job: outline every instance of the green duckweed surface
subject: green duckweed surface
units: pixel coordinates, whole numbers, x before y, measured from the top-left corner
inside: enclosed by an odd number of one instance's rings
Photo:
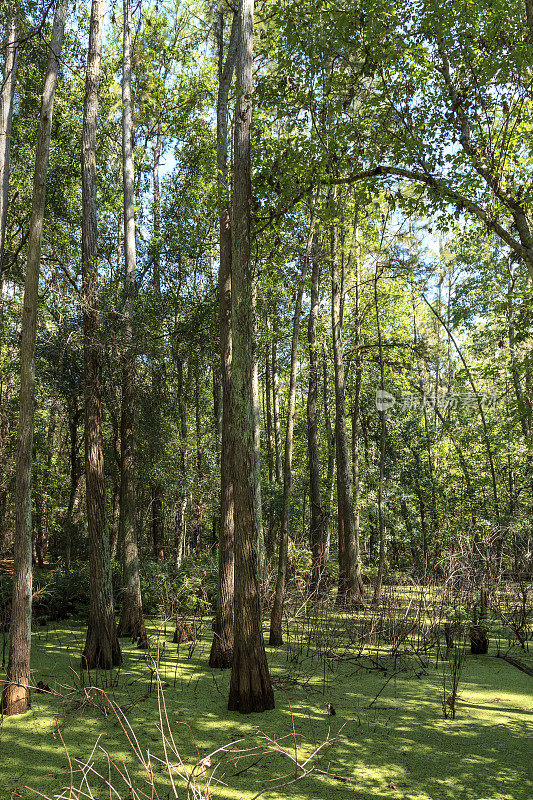
[[[160,673],[170,730],[182,763],[179,767],[176,753],[168,752],[178,798],[187,798],[187,788],[182,776],[210,752],[239,739],[234,749],[258,748],[242,758],[221,752],[211,757],[210,767],[196,769],[197,788],[205,792],[206,780],[216,766],[210,785],[211,797],[250,800],[264,789],[266,798],[334,798],[433,800],[528,800],[533,797],[533,678],[493,656],[467,656],[459,687],[456,720],[442,718],[442,663],[431,660],[425,670],[417,660],[391,662],[388,671],[363,669],[357,660],[331,664],[327,670],[304,652],[296,662],[287,660],[287,650],[268,650],[276,697],[276,710],[260,715],[241,716],[226,710],[230,673],[207,668],[211,633],[206,624],[195,647],[172,644],[172,629],[157,632],[155,621],[151,628],[155,652],[160,641]],[[132,645],[124,644],[124,667],[118,672],[93,676],[105,693],[80,689],[77,670],[84,631],[82,624],[62,623],[33,632],[33,680],[49,684],[54,694],[33,693],[33,708],[25,715],[2,720],[0,744],[0,800],[15,797],[79,797],[68,790],[71,781],[89,797],[136,798],[128,783],[151,796],[143,767],[133,752],[134,734],[146,761],[149,757],[159,798],[174,798],[159,729],[158,690],[149,659]],[[303,769],[272,749],[274,740],[301,764],[327,739],[334,740],[306,765],[315,769],[303,778]],[[110,701],[125,714],[132,730],[126,735]],[[80,764],[91,761],[93,770],[83,785]],[[115,794],[96,773],[111,780]],[[327,703],[333,704],[335,715],[328,715]]]

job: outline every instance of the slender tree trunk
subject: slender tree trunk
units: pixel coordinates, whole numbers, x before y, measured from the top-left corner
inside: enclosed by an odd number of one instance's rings
[[[272,393],[271,378],[272,376],[270,355],[271,351],[271,342],[268,341],[265,348],[265,407],[267,450],[267,455],[269,482],[270,486],[274,479],[274,451],[273,432],[272,409]],[[265,554],[267,563],[271,561],[274,556],[275,543],[274,539],[273,516],[271,507],[269,507],[268,520],[268,529],[265,538]],[[267,331],[270,330],[269,320],[267,311]]]
[[[185,548],[186,530],[187,483],[188,445],[188,409],[186,391],[183,374],[183,361],[180,354],[176,352],[175,356],[177,373],[177,398],[179,427],[180,460],[181,495],[179,499],[179,514],[178,535],[176,543],[176,564],[180,567]]]
[[[233,487],[233,441],[231,417],[232,311],[231,288],[231,216],[229,198],[228,163],[228,97],[235,65],[239,24],[239,14],[234,12],[227,56],[223,63],[223,15],[222,6],[219,15],[219,84],[217,102],[217,164],[219,216],[219,274],[218,278],[219,324],[222,394],[222,442],[220,466],[220,527],[218,558],[218,597],[214,636],[209,661],[211,667],[230,668],[232,663],[234,636],[234,510]]]
[[[510,259],[509,268],[509,277],[507,297],[508,336],[510,359],[510,366],[512,381],[518,408],[521,427],[524,440],[527,444],[530,437],[529,420],[531,416],[531,403],[527,393],[523,391],[517,364],[515,337],[515,318],[513,306],[513,298],[515,278],[514,269],[514,264]]]
[[[236,62],[237,94],[234,141],[234,184],[232,226],[232,321],[233,343],[232,378],[232,422],[234,446],[235,555],[234,648],[228,708],[244,713],[274,708],[274,698],[263,640],[257,564],[257,544],[259,535],[254,494],[255,461],[253,392],[252,388],[254,364],[253,341],[252,279],[250,258],[251,190],[251,157],[250,148],[252,109],[253,0],[241,0],[238,53]]]
[[[361,281],[357,249],[357,216],[354,226],[354,244],[353,248],[355,276],[355,335],[354,339],[355,357],[355,376],[354,399],[352,430],[353,446],[353,454],[354,518],[354,534],[355,552],[358,563],[355,568],[357,581],[361,596],[364,596],[364,587],[361,570],[360,559],[360,485],[359,452],[360,412],[361,400],[362,372],[361,341],[361,326],[362,322],[361,307]]]
[[[274,473],[274,455],[272,423],[272,394],[271,383],[270,342],[268,342],[265,351],[265,397],[266,419],[267,454],[269,483],[272,484]],[[269,320],[267,314],[267,331],[269,331]]]
[[[195,526],[194,545],[195,550],[198,556],[200,553],[202,521],[203,516],[202,505],[202,496],[201,496],[203,476],[202,458],[200,392],[199,371],[200,367],[199,360],[197,357],[195,360],[195,422],[196,444],[196,461],[195,465],[196,473],[196,485],[194,507]]]
[[[331,523],[335,478],[336,456],[336,440],[335,431],[332,425],[331,420],[329,401],[328,376],[327,355],[324,347],[323,360],[323,398],[325,425],[328,445],[328,455],[326,484],[327,492],[327,502],[325,510],[325,566],[327,566],[330,552],[331,532]]]
[[[213,410],[214,433],[216,448],[216,462],[218,474],[220,475],[221,454],[222,446],[222,407],[223,403],[222,392],[222,385],[220,373],[220,363],[217,357],[211,368],[212,376]],[[211,545],[213,549],[218,547],[220,531],[220,507],[214,507],[213,509],[211,525],[212,537]]]
[[[321,591],[323,574],[325,567],[325,527],[326,519],[322,502],[320,479],[319,446],[318,441],[318,412],[317,408],[318,394],[318,368],[317,325],[319,312],[320,264],[315,244],[311,252],[312,273],[311,278],[311,304],[308,323],[309,377],[307,404],[307,421],[310,498],[310,518],[309,535],[312,560],[311,591]]]
[[[17,71],[18,49],[18,1],[14,0],[11,6],[7,34],[6,51],[3,74],[3,82],[0,94],[0,321],[3,313],[3,266],[6,230],[9,186],[12,117]]]
[[[261,435],[259,389],[258,337],[257,324],[257,274],[252,279],[252,303],[253,337],[252,343],[253,351],[252,394],[252,400],[254,427],[254,507],[256,518],[256,524],[258,532],[257,546],[258,556],[258,563],[260,567],[260,573],[264,575],[265,562],[262,502],[261,479],[260,434]]]
[[[154,557],[158,562],[163,563],[165,559],[164,521],[163,508],[163,498],[162,483],[157,479],[152,482],[151,491],[152,527],[152,549]]]
[[[281,486],[282,482],[281,434],[281,429],[279,403],[278,369],[277,354],[277,343],[275,333],[272,340],[272,391],[273,407],[274,429],[275,457],[275,463],[276,483]]]
[[[13,414],[9,412],[11,398],[13,394],[14,382],[14,371],[12,366],[8,372],[4,386],[0,384],[2,391],[0,399],[0,451],[5,455],[0,461],[0,555],[4,551],[7,535],[6,515],[7,509],[7,499],[13,479],[12,478],[11,458],[9,457],[11,450],[9,443],[10,435],[13,419]]]
[[[32,517],[31,500],[32,454],[34,423],[34,358],[37,322],[38,296],[42,235],[46,196],[46,186],[54,99],[57,82],[67,9],[67,0],[59,0],[56,8],[41,105],[36,151],[32,206],[29,231],[22,325],[21,360],[21,374],[15,500],[14,570],[10,633],[9,662],[1,702],[1,709],[5,715],[24,713],[30,706],[30,663],[32,596]]]
[[[81,663],[83,669],[108,669],[121,664],[122,658],[115,625],[111,571],[109,536],[106,528],[104,466],[101,398],[101,360],[98,277],[98,241],[96,175],[96,137],[104,11],[104,0],[93,0],[91,9],[88,56],[86,77],[82,137],[82,263],[85,386],[85,453],[86,495],[90,556],[90,600],[87,636]]]
[[[296,402],[297,354],[304,283],[309,263],[309,255],[313,239],[315,221],[313,216],[310,222],[309,234],[305,256],[303,260],[298,284],[294,314],[291,347],[290,375],[284,455],[283,498],[280,543],[279,547],[278,568],[275,595],[271,615],[269,644],[273,646],[281,646],[283,641],[282,632],[283,609],[288,559],[288,552],[291,500],[293,437]]]
[[[530,41],[533,45],[533,0],[525,0],[526,14],[527,26],[528,24]]]
[[[408,542],[408,546],[411,553],[414,568],[416,572],[419,572],[420,567],[418,554],[415,546],[413,526],[406,501],[402,498],[400,505],[400,510],[406,529],[409,538]]]
[[[415,491],[418,499],[422,542],[423,578],[425,582],[428,566],[428,552],[426,516],[425,504],[420,483],[418,477],[415,477],[414,486],[415,484]],[[420,462],[417,453],[413,451],[415,458],[418,472],[420,473]]]
[[[211,366],[212,378],[213,412],[214,430],[218,470],[220,470],[220,461],[222,442],[222,405],[223,401],[222,394],[222,386],[220,374],[220,365],[218,360]]]
[[[38,526],[36,542],[37,562],[38,566],[42,568],[44,564],[44,559],[46,555],[48,542],[49,522],[49,501],[50,481],[52,469],[54,436],[55,432],[57,409],[57,404],[55,398],[53,398],[51,404],[49,415],[46,454],[46,462],[42,477],[40,497],[39,498]]]
[[[79,481],[78,448],[78,426],[81,413],[76,404],[69,404],[68,413],[68,418],[70,445],[70,481],[69,496],[67,510],[63,526],[65,566],[68,570],[71,566],[72,550],[73,514],[75,499]]]
[[[383,490],[386,432],[385,409],[379,410],[380,418],[380,458],[379,467],[378,500],[379,544],[379,558],[378,573],[375,586],[373,598],[373,603],[377,604],[381,597],[385,565],[385,536],[383,510]],[[374,279],[374,295],[378,341],[380,373],[380,388],[383,393],[384,390],[384,374],[383,351],[377,286],[378,276],[378,267],[376,263],[376,269]]]
[[[331,303],[335,380],[336,422],[335,426],[336,436],[338,505],[339,518],[342,519],[342,544],[339,549],[342,553],[342,571],[340,568],[338,603],[360,603],[362,598],[362,582],[360,578],[360,556],[356,549],[351,468],[346,423],[344,362],[342,350],[341,295],[341,277],[339,273],[338,232],[336,224],[331,227],[331,263],[332,297]],[[331,205],[335,207],[336,191],[331,190]]]
[[[187,497],[185,496],[178,501],[178,511],[175,544],[175,563],[178,569],[180,568],[184,555],[186,532],[186,515]]]
[[[530,450],[532,405],[530,392],[523,390],[517,363],[515,336],[515,318],[513,304],[513,298],[515,279],[514,262],[509,258],[509,277],[507,297],[507,307],[508,337],[511,375],[518,411],[522,433],[528,451],[526,457],[526,471],[531,475],[531,454]],[[533,481],[530,480],[530,484],[533,489]]]
[[[439,533],[439,525],[437,499],[436,493],[435,476],[431,443],[430,428],[426,407],[424,405],[424,420],[426,447],[428,458],[428,466],[431,488],[431,511],[433,542],[433,570],[438,559],[440,550]],[[437,387],[435,390],[435,396],[437,396]],[[438,414],[435,412],[435,418],[438,418]],[[422,396],[424,394],[422,389]]]
[[[113,480],[113,490],[111,516],[110,535],[110,553],[112,561],[118,557],[122,561],[121,545],[119,540],[120,536],[120,497],[121,479],[119,473]]]
[[[147,649],[148,643],[142,605],[136,525],[135,500],[134,427],[135,407],[135,345],[133,339],[133,304],[136,288],[136,237],[134,207],[134,165],[132,140],[133,130],[131,99],[131,9],[130,0],[123,0],[123,69],[122,96],[123,104],[122,127],[125,274],[124,283],[125,290],[124,359],[122,374],[121,459],[120,536],[122,547],[123,585],[121,611],[117,635],[136,639],[140,648]]]
[[[291,349],[290,375],[284,455],[282,519],[279,546],[278,567],[275,596],[271,614],[269,645],[274,646],[281,646],[283,642],[282,631],[283,610],[287,569],[291,500],[293,437],[296,401],[297,353],[304,282],[308,261],[307,256],[303,262],[302,268],[299,280],[294,314]]]
[[[158,359],[154,358],[152,366],[152,382],[153,406],[156,417],[156,423],[154,457],[157,474],[152,481],[152,540],[154,557],[160,562],[164,561],[164,528],[163,505],[163,486],[159,474],[159,461],[162,448],[161,433],[162,369]],[[159,165],[161,156],[162,140],[161,122],[159,123],[154,150],[152,175],[153,187],[153,235],[154,241],[153,264],[153,290],[159,331],[160,329],[161,301],[160,260],[161,237],[160,220],[160,188]]]

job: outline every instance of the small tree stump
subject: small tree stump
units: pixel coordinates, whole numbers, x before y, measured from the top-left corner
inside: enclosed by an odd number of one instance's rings
[[[176,625],[176,629],[173,638],[173,642],[179,644],[190,641],[197,641],[197,632],[196,625],[178,621]]]
[[[483,626],[471,626],[469,634],[470,635],[471,653],[473,654],[487,654],[489,642],[486,629]]]

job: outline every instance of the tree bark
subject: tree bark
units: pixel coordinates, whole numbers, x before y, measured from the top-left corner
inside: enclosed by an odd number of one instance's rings
[[[185,515],[187,503],[187,473],[188,451],[188,407],[183,375],[183,361],[180,353],[175,353],[177,376],[177,393],[179,441],[180,445],[180,468],[181,490],[178,502],[179,506],[178,526],[176,544],[175,564],[179,567],[184,554],[186,534],[186,519]]]
[[[293,322],[291,349],[289,392],[284,454],[283,495],[281,530],[279,545],[278,567],[275,596],[271,614],[269,645],[274,646],[281,646],[283,642],[282,630],[283,610],[288,559],[288,546],[290,521],[293,441],[293,437],[296,403],[297,356],[302,302],[304,286],[309,260],[309,255],[314,229],[314,217],[311,221],[306,253],[302,265],[298,283]]]
[[[353,494],[351,468],[346,422],[345,386],[344,365],[342,349],[342,329],[341,312],[342,304],[341,277],[339,269],[338,238],[337,224],[331,226],[331,274],[332,290],[331,305],[335,378],[336,421],[335,425],[336,437],[338,510],[342,525],[338,528],[343,541],[340,547],[342,561],[339,565],[339,589],[337,602],[343,604],[360,603],[362,598],[362,582],[360,578],[360,555],[356,548],[353,506]],[[331,206],[335,208],[336,190],[332,188],[330,196]]]
[[[121,561],[119,534],[120,522],[120,488],[121,484],[120,473],[112,479],[113,490],[111,514],[110,535],[110,553],[112,561],[118,557]]]
[[[234,510],[233,487],[233,444],[231,416],[232,314],[231,287],[231,217],[229,197],[228,156],[228,97],[235,65],[239,27],[239,15],[234,11],[226,61],[223,57],[223,36],[224,18],[221,4],[219,15],[219,82],[217,102],[217,179],[219,214],[219,264],[218,287],[219,313],[219,337],[222,390],[222,442],[220,466],[220,517],[221,523],[218,554],[218,599],[214,634],[209,661],[210,667],[231,668],[233,656],[234,630]]]
[[[264,388],[267,449],[267,456],[269,483],[271,485],[274,479],[274,453],[273,432],[272,409],[271,361],[270,357],[271,349],[271,343],[269,339],[266,344],[265,351],[265,390]],[[265,556],[267,564],[273,558],[275,546],[272,509],[270,505],[268,515],[268,526],[265,537]],[[268,312],[267,310],[266,320],[268,336],[270,336],[270,326]]]
[[[159,460],[162,447],[161,434],[162,369],[158,359],[154,358],[152,366],[152,381],[153,407],[156,418],[154,457],[157,474],[152,480],[152,540],[154,557],[161,563],[164,559],[164,528],[163,505],[163,486],[159,474]],[[160,259],[161,236],[160,219],[161,206],[160,191],[159,162],[161,157],[162,139],[161,123],[159,122],[153,156],[152,178],[153,186],[153,236],[154,240],[153,265],[153,288],[158,324],[160,330],[161,300]]]
[[[122,374],[121,455],[121,484],[119,534],[122,545],[122,560],[123,574],[122,603],[118,631],[118,636],[127,636],[137,640],[138,646],[144,650],[149,646],[143,615],[136,527],[135,498],[134,429],[135,405],[135,349],[132,318],[133,304],[136,288],[136,237],[134,207],[134,165],[132,139],[133,133],[131,91],[131,9],[130,0],[123,0],[123,67],[122,98],[123,102],[122,129],[124,232],[125,272],[124,281],[125,299],[124,346],[125,350]]]
[[[12,116],[17,72],[18,50],[18,21],[19,15],[18,4],[15,0],[11,6],[7,34],[6,53],[3,74],[3,82],[0,94],[0,319],[2,318],[3,308],[3,268],[9,187]]]
[[[360,415],[361,401],[362,373],[361,338],[361,325],[362,321],[361,306],[361,281],[358,254],[356,250],[357,244],[355,239],[354,244],[355,290],[355,334],[354,338],[355,360],[355,379],[353,417],[352,426],[353,458],[352,462],[353,472],[354,539],[355,545],[355,552],[360,560],[360,484],[359,451]],[[365,595],[360,563],[356,567],[356,576],[361,596]],[[357,216],[354,226],[354,240],[357,235]]]
[[[41,483],[41,488],[38,505],[38,521],[36,543],[37,563],[40,569],[43,567],[48,544],[48,534],[50,526],[49,521],[49,500],[50,482],[54,449],[54,440],[57,412],[57,404],[55,398],[52,398],[49,414],[46,453],[46,460]]]
[[[11,398],[13,394],[15,377],[13,366],[11,366],[6,377],[5,383],[1,385],[0,424],[0,452],[6,455],[0,460],[0,554],[4,553],[4,548],[7,536],[6,514],[7,510],[7,499],[13,482],[11,448],[9,443],[13,422],[13,413],[9,411]]]
[[[279,403],[278,369],[277,354],[277,342],[274,334],[272,341],[272,391],[273,407],[274,429],[275,457],[275,469],[276,483],[281,486],[283,481],[282,474],[281,441],[281,429]]]
[[[104,11],[104,0],[93,0],[91,9],[82,134],[82,266],[85,389],[85,460],[87,516],[89,536],[90,599],[87,637],[81,661],[82,668],[88,670],[96,668],[108,669],[121,664],[122,658],[115,625],[109,542],[105,516],[105,493],[101,393],[101,357],[99,313],[97,199],[96,186],[96,137]]]
[[[261,482],[261,467],[260,444],[261,429],[260,420],[258,339],[257,320],[257,274],[252,277],[252,319],[253,337],[252,341],[253,351],[252,394],[252,402],[254,426],[254,509],[256,517],[256,524],[258,533],[257,544],[258,556],[261,576],[264,572],[265,563],[264,552],[264,539]]]
[[[380,426],[380,458],[379,465],[378,502],[379,544],[379,557],[378,572],[375,585],[373,599],[373,603],[377,604],[381,597],[385,565],[385,536],[383,512],[383,490],[386,431],[385,409],[379,411],[381,425]],[[376,268],[374,278],[374,295],[378,341],[380,374],[380,388],[383,393],[384,390],[384,374],[383,353],[380,318],[377,286],[378,276],[378,266],[376,262]]]
[[[330,526],[332,513],[335,478],[336,456],[336,439],[335,430],[331,423],[331,419],[329,401],[328,376],[327,352],[324,346],[323,359],[323,398],[325,425],[328,447],[327,477],[326,481],[327,501],[325,512],[325,565],[327,566],[330,552],[331,530]]]
[[[515,279],[515,269],[513,261],[509,258],[509,276],[507,298],[507,309],[508,337],[510,360],[510,368],[520,421],[522,432],[526,446],[529,442],[531,433],[529,423],[531,416],[531,402],[528,393],[523,391],[518,368],[515,339],[515,318],[513,306],[513,298]]]
[[[68,0],[58,0],[56,8],[41,104],[36,150],[31,216],[29,230],[22,324],[20,395],[15,500],[14,570],[10,633],[9,660],[0,707],[6,716],[25,712],[31,706],[30,689],[31,616],[32,612],[32,515],[31,502],[32,454],[34,423],[34,396],[35,392],[34,359],[37,323],[38,293],[43,225],[46,197],[46,186],[53,110],[66,17]]]
[[[320,481],[320,471],[318,433],[318,413],[317,409],[318,393],[318,368],[317,325],[319,313],[320,287],[320,264],[315,244],[311,252],[312,273],[311,278],[311,304],[308,323],[309,375],[307,406],[308,457],[309,469],[310,503],[310,520],[309,535],[312,560],[311,591],[318,592],[322,591],[324,568],[325,570],[326,519],[322,501]]]
[[[274,464],[272,420],[272,394],[271,381],[270,342],[267,343],[265,350],[265,399],[266,421],[267,455],[269,483],[272,483],[274,474]],[[269,320],[267,314],[267,331],[270,330]]]
[[[251,156],[250,149],[252,106],[253,0],[241,0],[238,53],[236,62],[237,94],[234,140],[234,184],[232,226],[232,321],[233,343],[232,378],[232,424],[234,444],[235,559],[234,650],[228,708],[243,713],[258,712],[275,707],[263,638],[257,567],[257,543],[259,534],[255,509],[254,487],[255,459],[252,385],[254,364],[253,340],[252,279],[250,257],[251,191]]]
[[[69,403],[68,410],[69,441],[70,465],[70,481],[68,505],[63,526],[64,546],[64,553],[65,565],[68,570],[71,566],[72,550],[73,516],[75,498],[79,480],[78,453],[78,426],[81,412],[76,403]]]

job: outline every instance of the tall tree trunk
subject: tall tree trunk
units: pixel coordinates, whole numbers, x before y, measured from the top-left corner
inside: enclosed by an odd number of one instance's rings
[[[373,598],[373,603],[377,604],[381,597],[385,565],[385,536],[383,512],[383,490],[386,431],[385,410],[380,408],[380,458],[379,465],[378,502],[379,542],[379,560],[378,571]],[[383,351],[378,296],[377,286],[378,276],[378,266],[376,262],[376,267],[374,279],[374,296],[378,339],[380,374],[380,388],[383,393],[384,390],[384,374]]]
[[[250,147],[252,108],[253,0],[241,0],[238,53],[236,64],[237,102],[234,139],[234,184],[232,226],[232,321],[233,343],[232,376],[232,424],[234,445],[235,559],[234,648],[228,708],[244,713],[274,708],[274,698],[264,646],[257,566],[257,543],[259,534],[255,507],[254,488],[255,460],[253,394],[252,386],[254,365],[253,338],[252,281],[250,257],[251,193],[251,156]]]
[[[13,479],[12,474],[11,461],[10,432],[12,428],[13,414],[10,410],[10,401],[13,394],[15,374],[11,365],[4,384],[0,383],[0,451],[4,456],[0,459],[0,554],[3,553],[8,531],[6,523],[7,501]]]
[[[318,369],[317,324],[319,312],[320,264],[316,246],[312,247],[311,260],[312,264],[311,287],[311,304],[308,323],[309,375],[307,406],[308,455],[310,490],[310,518],[309,535],[312,558],[311,591],[321,591],[325,566],[326,522],[321,493],[318,433],[318,414],[317,410],[318,390]]]
[[[231,274],[232,246],[228,172],[228,97],[235,65],[238,38],[239,14],[234,12],[227,56],[223,60],[223,13],[221,4],[219,15],[219,82],[217,102],[217,179],[219,214],[219,264],[218,287],[219,315],[219,337],[222,391],[222,443],[220,465],[220,526],[218,557],[218,596],[214,635],[209,660],[210,667],[230,668],[232,663],[234,636],[234,509],[233,486],[233,441],[231,415],[232,324]]]
[[[279,403],[278,369],[277,354],[277,347],[276,334],[274,334],[272,341],[272,389],[273,407],[274,429],[275,457],[275,465],[276,483],[281,486],[282,482],[281,434],[281,429]]]
[[[425,583],[428,567],[428,540],[426,520],[426,511],[424,499],[418,475],[415,473],[414,484],[419,506],[422,551],[423,573],[423,579]],[[416,463],[417,473],[421,476],[421,467],[419,457],[417,451],[412,450]]]
[[[1,709],[6,716],[25,712],[30,707],[30,669],[32,590],[32,517],[31,500],[32,454],[34,423],[34,358],[37,322],[38,294],[42,236],[53,109],[66,17],[68,0],[59,0],[56,8],[41,105],[36,150],[31,217],[30,221],[22,323],[21,362],[21,374],[15,500],[14,568],[8,667],[1,702]]]
[[[270,357],[271,349],[271,342],[267,341],[265,349],[265,389],[264,393],[265,403],[266,434],[267,444],[267,455],[269,484],[271,485],[274,479],[274,453],[273,430],[272,412],[271,361]],[[273,558],[275,545],[273,531],[274,533],[272,508],[270,506],[268,514],[268,526],[265,538],[265,555],[267,564]],[[267,313],[267,331],[270,331],[268,312]]]
[[[186,529],[187,483],[188,443],[188,409],[185,384],[183,373],[183,360],[178,351],[175,356],[177,375],[177,391],[178,423],[180,450],[180,475],[181,489],[179,501],[179,521],[177,533],[175,561],[176,565],[180,567],[185,547]]]
[[[253,336],[252,342],[253,350],[252,395],[252,401],[254,425],[254,507],[256,518],[256,524],[258,532],[257,546],[260,569],[262,575],[265,567],[264,539],[261,482],[261,467],[260,444],[261,427],[260,418],[259,385],[258,331],[257,326],[257,274],[252,277],[252,302]]]
[[[47,550],[49,526],[49,490],[52,467],[54,438],[56,422],[57,408],[57,404],[55,398],[53,398],[50,406],[47,437],[46,460],[41,483],[41,490],[38,505],[38,525],[36,541],[37,563],[41,569],[44,564],[44,560]]]
[[[510,368],[513,386],[517,403],[521,427],[525,443],[528,444],[531,432],[529,425],[529,421],[531,417],[531,402],[527,392],[524,392],[522,386],[518,369],[515,339],[515,317],[513,305],[513,298],[515,279],[515,269],[514,264],[509,258],[509,276],[507,298],[507,308],[508,336],[510,360]]]
[[[186,532],[186,515],[187,497],[183,495],[178,502],[178,508],[175,543],[175,564],[178,569],[180,568],[184,555]]]
[[[403,497],[400,504],[400,510],[406,529],[408,536],[408,545],[411,555],[414,569],[417,574],[420,570],[420,566],[418,554],[415,544],[413,527],[406,501]]]
[[[162,448],[161,429],[162,371],[159,359],[154,358],[152,365],[152,380],[153,408],[156,415],[155,426],[156,425],[154,455],[156,475],[152,480],[152,540],[154,557],[161,563],[164,559],[164,528],[163,505],[163,487],[159,472],[159,461]],[[160,214],[161,208],[159,166],[161,156],[162,140],[161,124],[159,122],[153,156],[152,178],[153,184],[153,236],[154,240],[153,263],[153,289],[158,325],[160,325],[161,305],[160,256],[161,243]]]
[[[211,366],[212,377],[213,413],[214,430],[216,449],[216,463],[218,473],[220,477],[220,471],[222,444],[222,408],[223,404],[222,391],[222,385],[220,371],[220,363],[218,357]],[[212,535],[212,547],[218,549],[220,530],[220,506],[214,506],[212,514],[212,521],[211,525]]]
[[[201,541],[202,515],[202,499],[201,495],[203,478],[202,463],[201,428],[200,390],[199,373],[200,366],[199,358],[195,358],[195,418],[196,452],[195,466],[196,474],[196,485],[194,505],[195,528],[194,539],[194,549],[199,556]]]
[[[533,44],[533,0],[525,0],[526,12],[526,19],[529,31],[529,38],[531,43]]]
[[[0,320],[2,319],[3,307],[3,266],[7,217],[9,185],[12,115],[16,81],[18,53],[18,21],[19,13],[17,0],[14,0],[11,5],[7,34],[6,52],[3,73],[3,82],[0,94]]]
[[[112,561],[118,557],[122,561],[121,546],[119,539],[120,535],[120,497],[121,479],[120,473],[112,479],[113,490],[112,499],[110,534],[110,553]]]
[[[431,489],[431,513],[433,541],[433,570],[439,557],[440,547],[439,525],[435,478],[431,441],[430,427],[426,408],[424,404],[423,412],[424,416],[425,440],[428,459],[428,467]],[[420,390],[423,397],[424,391],[422,383],[420,381]],[[438,413],[435,411],[435,418],[438,419]],[[437,397],[437,388],[435,388],[435,397]]]
[[[362,374],[361,339],[361,282],[358,256],[355,252],[355,335],[354,339],[355,357],[355,385],[354,390],[352,427],[353,456],[352,460],[354,493],[353,491],[354,509],[354,532],[356,553],[360,553],[360,480],[359,457],[360,416],[361,398]],[[357,569],[357,578],[362,596],[364,593],[364,587],[360,565]]]
[[[121,664],[122,658],[115,625],[108,530],[106,531],[104,465],[101,394],[101,360],[98,276],[98,240],[96,174],[96,137],[104,11],[104,0],[93,0],[91,10],[82,135],[82,265],[85,388],[85,453],[86,495],[90,556],[90,598],[87,636],[81,662],[83,669],[108,669]]]
[[[122,97],[123,103],[122,128],[124,231],[125,271],[124,283],[125,293],[124,356],[122,375],[121,457],[120,536],[122,547],[123,582],[121,611],[117,634],[137,639],[138,646],[144,649],[149,645],[143,616],[136,526],[135,493],[134,432],[135,400],[135,349],[132,318],[136,284],[136,237],[134,207],[134,165],[132,140],[133,132],[131,94],[131,9],[130,0],[123,0],[123,68]]]
[[[531,475],[531,454],[529,446],[531,437],[531,427],[532,409],[531,396],[529,392],[523,390],[518,368],[515,338],[515,317],[513,305],[513,299],[515,279],[515,264],[509,257],[509,276],[507,298],[508,339],[510,360],[510,368],[522,433],[528,451],[526,457],[526,472]],[[533,488],[533,480],[529,483]]]
[[[360,571],[360,555],[356,548],[351,467],[346,422],[344,363],[342,349],[342,332],[341,311],[342,303],[341,276],[339,272],[338,235],[337,224],[331,226],[331,268],[332,290],[331,305],[335,377],[336,421],[335,427],[336,435],[338,510],[339,518],[343,520],[340,530],[343,542],[339,549],[342,553],[342,565],[340,564],[338,603],[360,603],[362,598],[362,583]],[[336,190],[332,189],[330,198],[331,206],[335,208]]]
[[[329,400],[328,377],[327,352],[324,346],[323,359],[323,398],[325,425],[328,447],[327,476],[326,480],[327,500],[325,511],[325,566],[327,566],[330,552],[331,530],[331,521],[335,480],[336,454],[336,441],[335,430],[331,422]]]
[[[65,567],[69,570],[71,566],[72,552],[73,516],[75,498],[79,480],[78,449],[78,426],[81,413],[75,402],[68,405],[68,413],[70,465],[70,481],[68,505],[63,526]]]
[[[291,349],[290,374],[284,456],[283,495],[281,530],[279,545],[278,568],[275,595],[271,615],[269,645],[274,646],[281,646],[283,642],[282,630],[283,610],[288,559],[288,546],[290,521],[293,441],[293,437],[296,402],[297,356],[302,302],[304,286],[309,260],[309,255],[314,229],[314,216],[311,220],[306,253],[302,263],[301,272],[299,277],[293,322]]]
[[[269,483],[272,483],[274,474],[274,455],[272,421],[272,394],[271,383],[270,342],[267,342],[265,350],[265,400],[266,422],[267,455]],[[267,331],[270,330],[268,315],[267,313]]]
[[[220,471],[220,461],[222,442],[222,405],[223,401],[222,394],[222,386],[220,374],[220,366],[218,359],[211,365],[212,379],[213,411],[214,430],[217,462],[218,467]]]

